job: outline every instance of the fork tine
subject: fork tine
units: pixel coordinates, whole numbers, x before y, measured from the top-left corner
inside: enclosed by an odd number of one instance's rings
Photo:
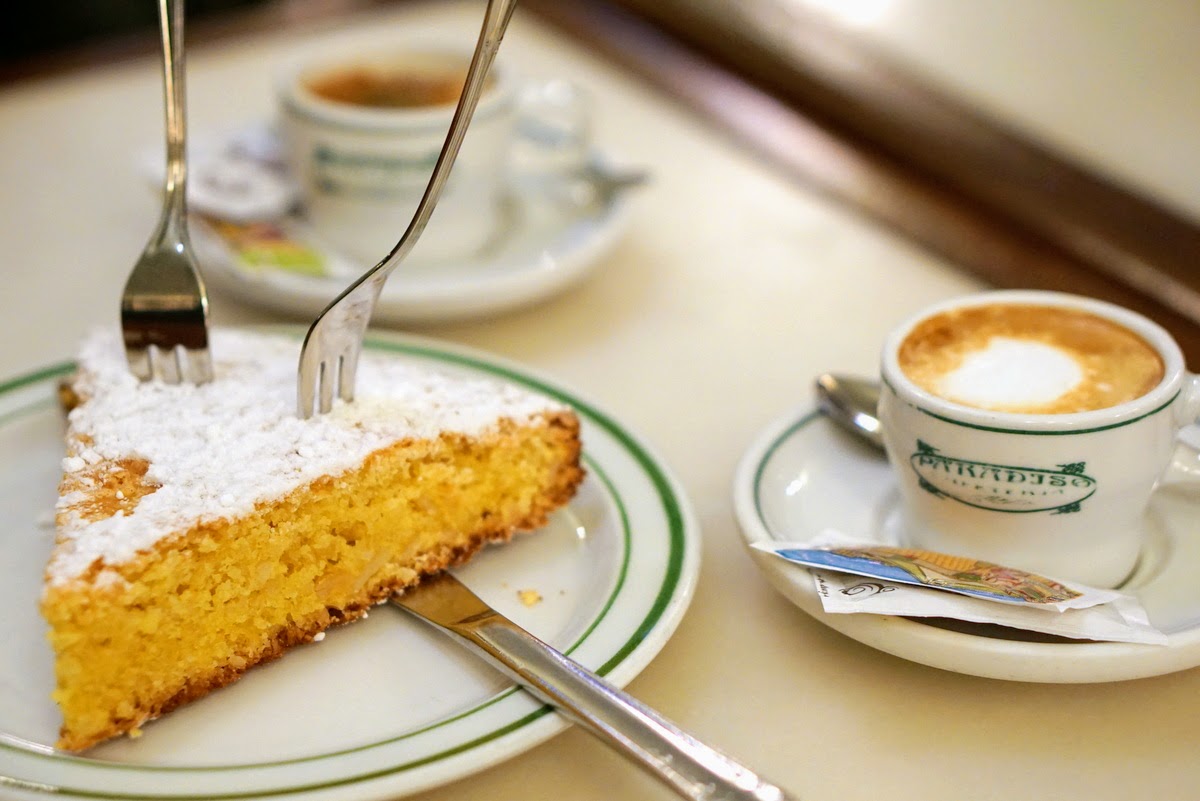
[[[188,355],[186,350],[181,344],[177,344],[171,348],[169,360],[174,371],[180,382],[184,382],[188,380]]]
[[[297,372],[298,400],[297,413],[299,418],[307,419],[314,414],[314,406],[316,399],[316,390],[320,382],[321,368],[320,350],[310,330],[303,344]]]
[[[184,379],[197,384],[201,384],[211,382],[213,378],[213,371],[211,357],[207,349],[199,351],[185,348],[184,352],[188,365],[188,369]]]
[[[156,345],[150,345],[149,350],[149,359],[153,378],[168,384],[178,384],[180,380],[173,350],[166,350]]]
[[[314,412],[315,394],[314,390],[315,386],[315,382],[309,377],[302,373],[299,377],[299,400],[297,414],[301,419],[306,419],[312,416]]]
[[[325,414],[331,410],[333,405],[334,385],[335,378],[331,373],[335,371],[336,362],[326,361],[322,361],[319,379],[319,410],[321,414]]]
[[[339,359],[339,370],[338,393],[340,398],[344,401],[349,402],[353,401],[356,375],[360,350],[356,348],[352,348]]]
[[[181,381],[199,385],[211,380],[211,375],[207,375],[211,361],[206,350],[200,351],[188,347],[181,343],[175,345],[173,351],[176,371]]]
[[[162,380],[161,357],[157,345],[151,344],[146,347],[147,362],[149,370],[149,380]]]
[[[148,350],[143,347],[128,347],[127,345],[126,350],[127,359],[131,372],[141,381],[149,381],[152,377],[152,372]]]

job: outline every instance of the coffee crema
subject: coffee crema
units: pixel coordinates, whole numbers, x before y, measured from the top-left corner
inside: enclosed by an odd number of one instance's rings
[[[1137,333],[1107,318],[1079,309],[1039,305],[999,303],[947,310],[921,321],[905,336],[897,355],[901,372],[921,388],[948,401],[984,410],[1028,414],[1064,414],[1104,409],[1142,397],[1160,383],[1166,370],[1160,353]]]
[[[457,101],[465,83],[466,69],[390,66],[363,65],[331,70],[304,80],[304,86],[314,95],[328,101],[363,107],[395,109],[411,109],[451,105]]]

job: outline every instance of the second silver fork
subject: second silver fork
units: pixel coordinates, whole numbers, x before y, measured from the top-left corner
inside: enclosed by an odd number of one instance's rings
[[[316,410],[323,414],[332,408],[335,384],[338,397],[346,401],[353,400],[357,366],[364,336],[380,292],[389,275],[409,253],[426,226],[447,179],[480,96],[484,90],[486,78],[517,0],[488,0],[485,18],[457,107],[428,185],[418,204],[414,217],[397,244],[382,261],[359,278],[327,307],[309,329],[302,348],[298,371],[298,415],[308,419]]]
[[[213,371],[208,342],[206,289],[196,267],[187,230],[186,203],[186,126],[184,93],[183,0],[160,0],[159,10],[163,57],[167,157],[163,209],[157,228],[129,276],[121,300],[121,316],[124,345],[131,370],[141,381],[156,378],[168,383],[193,382],[199,384],[211,380]]]

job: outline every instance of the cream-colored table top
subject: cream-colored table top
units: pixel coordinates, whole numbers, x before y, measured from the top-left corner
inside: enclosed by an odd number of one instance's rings
[[[678,474],[698,513],[706,551],[694,605],[660,656],[631,684],[630,691],[706,741],[742,758],[804,799],[1194,798],[1200,783],[1200,670],[1122,684],[1091,686],[1026,685],[973,678],[912,664],[862,646],[809,619],[765,583],[740,545],[729,497],[735,462],[762,426],[809,396],[812,375],[827,369],[871,373],[884,330],[921,304],[977,287],[952,267],[793,183],[779,179],[706,123],[520,13],[506,39],[503,57],[534,75],[562,74],[583,83],[595,97],[598,143],[654,170],[654,182],[637,196],[635,220],[620,246],[582,286],[534,308],[491,320],[427,327],[426,333],[490,350],[536,367],[589,396],[647,438]],[[157,217],[157,199],[135,172],[136,153],[161,141],[160,78],[153,59],[12,86],[0,95],[0,236],[5,255],[0,321],[0,376],[67,358],[86,327],[116,320],[118,290]],[[189,58],[190,121],[194,133],[269,116],[273,65],[327,35],[365,36],[404,30],[416,12],[406,8],[355,19],[338,29],[290,31],[195,50]],[[425,799],[555,801],[668,797],[664,790],[583,733],[572,730],[505,764],[419,797]],[[212,311],[221,323],[283,319],[214,293]],[[478,4],[442,4],[427,18],[473,35]]]

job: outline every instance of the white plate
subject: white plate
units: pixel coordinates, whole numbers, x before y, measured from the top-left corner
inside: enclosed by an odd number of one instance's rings
[[[824,612],[808,571],[749,547],[750,554],[772,584],[813,618],[869,646],[913,661],[948,670],[986,677],[1033,682],[1076,683],[1115,681],[1163,674],[1200,665],[1200,584],[1194,577],[1200,566],[1200,538],[1194,528],[1200,519],[1200,496],[1181,487],[1163,489],[1156,493],[1146,517],[1147,545],[1137,570],[1123,589],[1138,596],[1156,627],[1170,636],[1168,646],[1066,640],[1008,628],[945,620]],[[810,407],[803,407],[771,424],[748,450],[737,469],[733,491],[736,513],[745,542],[802,540],[826,528],[881,542],[896,542],[901,536],[896,485],[884,456],[837,427]]]
[[[51,700],[52,661],[37,608],[42,572],[54,536],[50,519],[60,473],[62,421],[55,397],[56,380],[70,368],[65,364],[0,384],[0,554],[0,783],[5,798],[205,798],[390,799],[445,783],[519,754],[565,728],[568,724],[442,634],[389,606],[378,607],[367,620],[330,632],[324,641],[295,649],[281,660],[252,670],[238,682],[148,725],[142,738],[116,740],[78,756],[52,751],[60,718]],[[592,404],[518,366],[457,346],[410,337],[375,335],[369,346],[456,372],[488,375],[532,388],[571,404],[581,416],[588,476],[575,499],[543,531],[485,551],[457,573],[470,587],[505,614],[619,686],[628,683],[666,643],[690,602],[699,566],[699,539],[690,508],[676,481],[641,441]],[[516,594],[525,588],[538,591],[543,601],[526,607]]]
[[[533,187],[512,187],[502,205],[502,225],[493,239],[479,253],[457,261],[421,262],[419,244],[413,258],[396,270],[386,283],[372,318],[379,324],[443,321],[491,315],[525,306],[562,292],[585,277],[615,245],[627,224],[627,190],[614,191],[582,203],[566,200],[567,187],[551,183]],[[278,224],[279,232],[288,240],[319,253],[325,262],[326,276],[246,265],[232,246],[201,218],[193,215],[192,237],[208,283],[249,302],[305,317],[315,317],[356,277],[373,265],[352,260],[321,244],[299,215],[290,217]],[[600,154],[593,155],[597,164],[605,161]]]

